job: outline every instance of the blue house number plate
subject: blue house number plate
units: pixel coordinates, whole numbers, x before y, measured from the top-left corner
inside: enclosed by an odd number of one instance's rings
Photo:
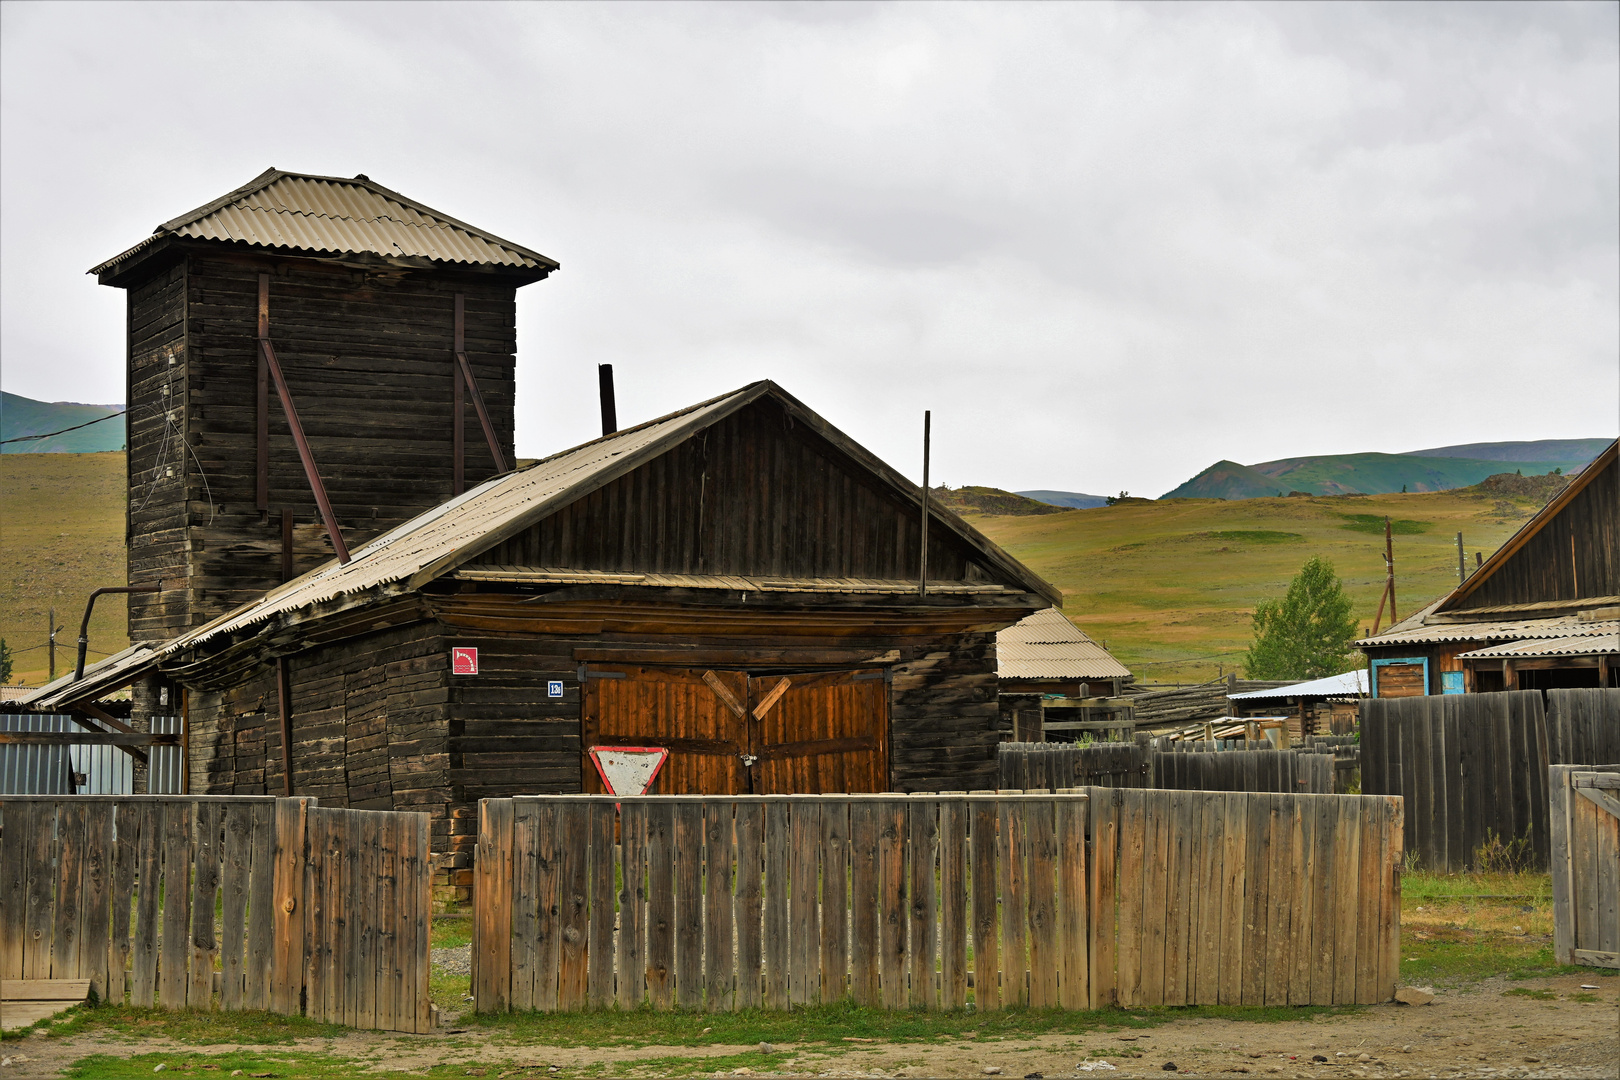
[[[549,698],[559,698],[563,697],[563,680],[549,680],[547,686]]]

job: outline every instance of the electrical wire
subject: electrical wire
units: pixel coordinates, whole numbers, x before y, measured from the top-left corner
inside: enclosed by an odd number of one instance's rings
[[[117,417],[126,415],[130,411],[126,406],[126,409],[75,426],[44,434],[21,436],[0,440],[0,445],[28,441],[42,440],[81,429]]]

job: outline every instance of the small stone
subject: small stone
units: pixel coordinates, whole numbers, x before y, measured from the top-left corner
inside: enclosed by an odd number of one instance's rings
[[[1166,1061],[1161,1067],[1162,1071],[1174,1072],[1178,1071],[1178,1066],[1172,1061]]]
[[[1358,1062],[1367,1062],[1371,1061],[1371,1054],[1364,1052],[1357,1056]]]
[[[701,1030],[700,1034],[708,1034],[712,1031],[712,1027],[706,1027]]]
[[[761,1042],[758,1047],[758,1051],[762,1054],[773,1054],[777,1052],[776,1046],[768,1042]]]
[[[1413,1048],[1411,1044],[1406,1044],[1402,1046],[1401,1051],[1404,1053],[1409,1053],[1413,1052]]]
[[[1040,1072],[1033,1072],[1025,1074],[1024,1080],[1044,1080],[1044,1074]]]
[[[1414,987],[1402,987],[1395,993],[1395,1000],[1400,1003],[1408,1005],[1423,1005],[1432,1003],[1436,995],[1430,990]]]
[[[1313,1062],[1324,1063],[1328,1061],[1327,1057],[1321,1054],[1315,1054],[1311,1059]]]
[[[1523,1060],[1528,1063],[1539,1063],[1542,1059],[1538,1056],[1526,1055]]]
[[[985,1075],[999,1075],[1002,1071],[1000,1067],[992,1066],[987,1066],[982,1068],[981,1072]]]
[[[1250,1058],[1257,1059],[1263,1056],[1262,1052],[1258,1051],[1251,1051],[1247,1053]]]

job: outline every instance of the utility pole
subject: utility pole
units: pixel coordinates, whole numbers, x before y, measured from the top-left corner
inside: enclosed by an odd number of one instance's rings
[[[929,518],[929,475],[931,424],[931,410],[925,410],[923,438],[923,470],[919,584],[918,596],[926,595]]]
[[[53,606],[48,611],[48,635],[49,681],[54,681],[56,677],[56,635],[59,628],[56,623],[55,610]]]
[[[1458,563],[1459,584],[1465,583],[1467,574],[1463,538],[1463,534],[1459,531],[1456,536]]]
[[[1386,565],[1386,582],[1371,636],[1376,636],[1380,629],[1384,606],[1387,600],[1391,616],[1391,625],[1400,621],[1396,610],[1395,587],[1395,579],[1392,542],[1392,528],[1390,520],[1386,515],[1385,523],[1386,529],[1386,548],[1383,554]]]

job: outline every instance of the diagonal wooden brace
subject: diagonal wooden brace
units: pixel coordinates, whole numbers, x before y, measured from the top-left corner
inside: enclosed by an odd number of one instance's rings
[[[259,343],[261,362],[274,384],[311,489],[340,563],[348,563],[351,558],[318,470],[268,333],[268,299],[269,275],[260,275]],[[261,469],[267,469],[267,441],[261,441]],[[261,427],[261,440],[267,439]]]
[[[492,423],[466,357],[465,338],[465,294],[457,293],[454,298],[454,341],[455,367],[453,373],[453,495],[460,495],[465,489],[465,440],[463,387],[470,398],[481,425],[498,475],[509,470],[493,429]]]

